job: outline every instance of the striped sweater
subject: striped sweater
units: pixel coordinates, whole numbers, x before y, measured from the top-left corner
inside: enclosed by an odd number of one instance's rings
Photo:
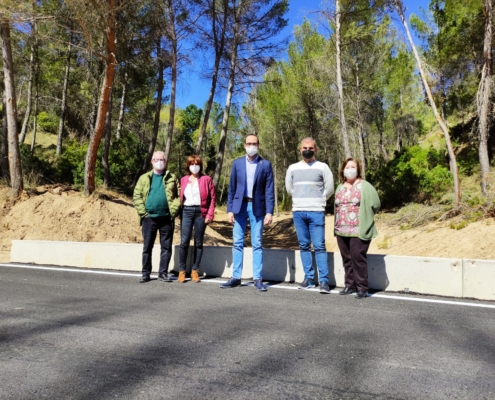
[[[287,171],[285,183],[287,191],[292,197],[292,211],[325,211],[326,201],[334,192],[334,182],[332,173],[327,164],[317,161],[310,163],[301,161],[290,166]]]

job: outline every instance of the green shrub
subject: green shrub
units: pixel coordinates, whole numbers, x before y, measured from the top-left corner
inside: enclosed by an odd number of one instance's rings
[[[120,140],[113,139],[110,149],[109,159],[109,163],[111,179],[111,187],[119,189],[128,194],[132,193],[134,180],[140,169],[146,154],[146,149],[138,140],[135,136],[128,134],[123,136]],[[66,142],[63,153],[58,159],[56,165],[57,174],[60,180],[74,185],[78,187],[84,186],[84,174],[85,162],[88,145],[87,143],[81,143],[73,140]],[[95,174],[95,182],[97,186],[103,184],[104,177],[102,164],[101,160],[103,151],[104,142],[102,139],[97,156]]]
[[[30,145],[24,144],[20,144],[20,155],[22,172],[26,186],[36,185],[45,182],[52,182],[55,180],[56,172],[49,160],[45,158],[44,154],[32,154],[31,152]]]
[[[109,160],[111,179],[111,186],[119,188],[127,194],[131,194],[133,190],[133,183],[145,159],[147,151],[146,147],[133,135],[127,134],[122,136],[120,140],[113,140],[110,151]],[[99,150],[97,167],[99,167],[97,172],[103,182],[103,170],[101,164],[102,145]]]
[[[424,149],[419,146],[404,148],[400,153],[396,152],[394,159],[378,169],[369,173],[368,178],[377,188],[381,196],[382,206],[386,208],[395,207],[412,202],[422,203],[440,199],[451,187],[453,180],[448,168],[448,163],[445,156],[434,148]]]
[[[48,133],[57,134],[58,130],[59,120],[57,116],[52,114],[48,114],[47,112],[40,112],[38,115],[37,120],[37,124],[39,128]]]
[[[85,158],[88,146],[87,143],[82,144],[74,140],[67,140],[64,146],[62,155],[57,160],[55,166],[59,180],[66,183],[73,184],[77,187],[81,187],[84,182],[84,170]]]

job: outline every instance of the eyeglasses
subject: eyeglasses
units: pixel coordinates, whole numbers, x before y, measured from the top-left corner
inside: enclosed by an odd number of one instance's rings
[[[315,150],[315,148],[313,147],[302,147],[302,150]]]
[[[166,160],[162,159],[153,159],[153,161],[163,161],[163,162]]]
[[[248,146],[258,146],[258,145],[257,141],[256,143],[244,143]]]

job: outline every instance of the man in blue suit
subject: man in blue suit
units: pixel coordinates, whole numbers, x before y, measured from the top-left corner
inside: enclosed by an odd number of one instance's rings
[[[245,139],[246,156],[233,161],[228,194],[227,210],[229,223],[233,224],[233,272],[230,280],[220,285],[221,288],[232,288],[240,285],[243,265],[244,240],[247,222],[249,217],[251,232],[251,240],[253,251],[253,275],[255,287],[262,292],[267,290],[262,281],[263,255],[262,248],[262,240],[263,226],[271,224],[274,205],[274,183],[271,163],[258,155],[259,143],[257,135],[248,135]]]

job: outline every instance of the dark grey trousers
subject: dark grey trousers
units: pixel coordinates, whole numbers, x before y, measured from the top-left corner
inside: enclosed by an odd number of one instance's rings
[[[370,246],[371,240],[366,241],[362,240],[357,237],[345,237],[337,236],[338,246],[343,260],[343,264],[345,272],[345,287],[355,288],[359,291],[368,291],[368,279],[367,256],[367,252]]]

